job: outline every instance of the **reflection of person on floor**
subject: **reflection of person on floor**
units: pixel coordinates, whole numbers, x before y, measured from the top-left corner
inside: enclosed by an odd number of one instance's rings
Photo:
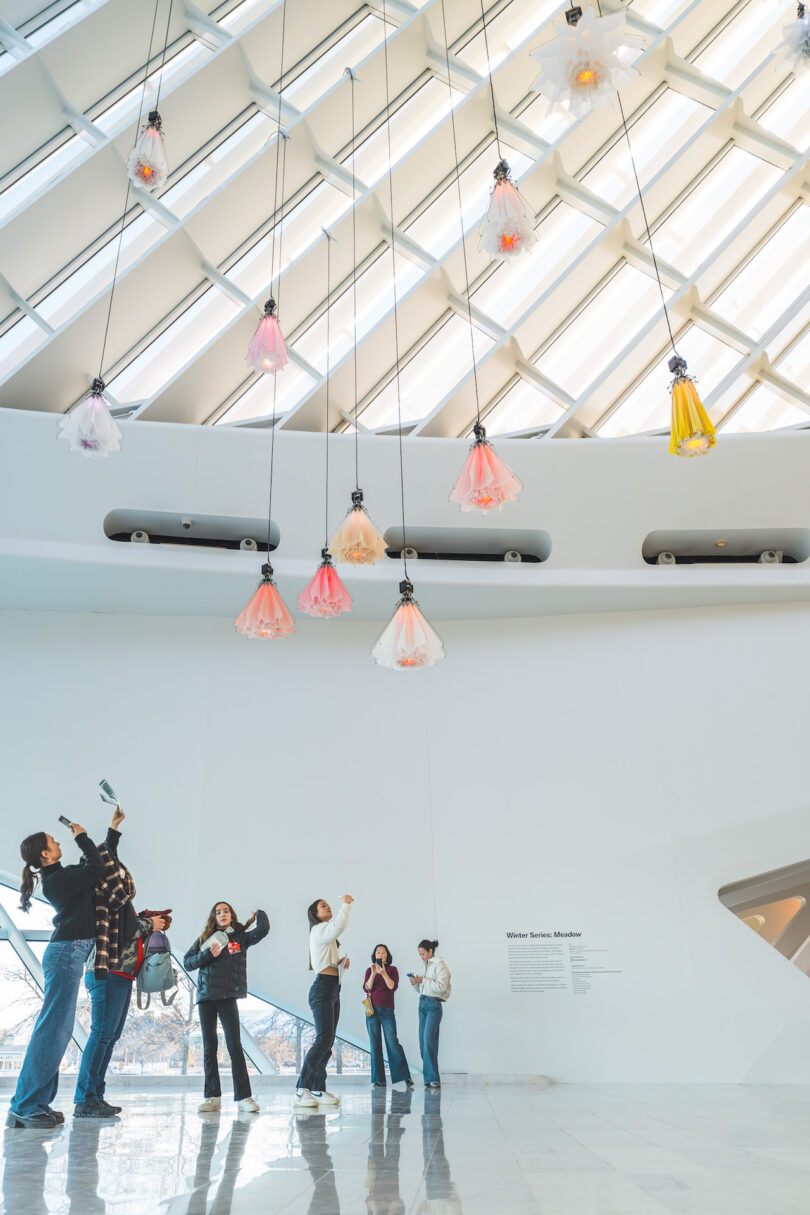
[[[313,1183],[313,1192],[308,1211],[310,1215],[340,1215],[340,1205],[336,1187],[335,1174],[326,1139],[326,1114],[301,1112],[296,1120],[302,1155],[311,1175]]]
[[[450,1174],[450,1167],[445,1154],[441,1113],[440,1091],[433,1090],[425,1099],[425,1111],[422,1117],[422,1141],[425,1170],[425,1199],[417,1208],[418,1215],[462,1215],[461,1202]]]
[[[72,1128],[69,1136],[66,1188],[70,1215],[104,1215],[107,1209],[105,1201],[98,1196],[99,1174],[99,1143],[103,1122],[83,1122]]]
[[[212,1182],[211,1175],[220,1127],[220,1116],[216,1114],[204,1120],[194,1175],[194,1187],[187,1210],[187,1215],[231,1215],[234,1192],[250,1129],[255,1123],[249,1119],[239,1119],[232,1124],[230,1132],[221,1150],[225,1152],[224,1162],[215,1195],[209,1207],[208,1202]]]
[[[396,1092],[392,1094],[391,1110],[386,1118],[384,1091],[373,1095],[367,1178],[366,1208],[369,1215],[404,1215],[406,1207],[400,1195],[399,1184],[400,1144],[405,1129],[401,1121],[402,1115],[410,1112],[412,1093],[410,1089],[404,1093]]]
[[[6,1132],[3,1143],[4,1166],[2,1184],[3,1207],[5,1212],[29,1215],[48,1215],[49,1207],[44,1195],[46,1171],[49,1155],[49,1147],[57,1136],[53,1133],[33,1136],[22,1136]]]

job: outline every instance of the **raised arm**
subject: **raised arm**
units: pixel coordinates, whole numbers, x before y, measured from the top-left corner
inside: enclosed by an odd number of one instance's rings
[[[245,943],[246,947],[253,946],[268,935],[270,927],[268,915],[262,910],[256,910],[256,926],[246,932]]]
[[[351,904],[343,902],[338,912],[331,920],[320,923],[312,928],[312,934],[322,943],[328,943],[335,940],[343,933],[347,926],[350,912]]]
[[[105,875],[105,863],[99,852],[97,847],[83,829],[74,838],[84,857],[85,863],[76,864],[63,867],[60,876],[59,885],[62,898],[80,893],[95,886]]]

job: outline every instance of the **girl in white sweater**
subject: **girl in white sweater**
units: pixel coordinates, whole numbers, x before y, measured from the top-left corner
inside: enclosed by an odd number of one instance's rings
[[[339,1098],[326,1091],[326,1067],[334,1045],[340,1009],[340,973],[349,967],[349,957],[339,957],[339,937],[347,927],[353,897],[344,894],[341,908],[333,918],[331,906],[321,898],[311,904],[307,911],[310,928],[309,947],[309,967],[317,973],[309,994],[309,1004],[312,1011],[316,1037],[304,1060],[296,1091],[295,1106],[302,1107],[339,1104]]]

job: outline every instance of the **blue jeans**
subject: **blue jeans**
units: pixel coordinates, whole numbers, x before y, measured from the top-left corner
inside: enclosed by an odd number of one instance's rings
[[[119,975],[109,974],[106,979],[98,979],[91,970],[85,974],[85,984],[91,1000],[91,1031],[82,1058],[74,1099],[76,1103],[103,1099],[106,1084],[105,1077],[115,1046],[122,1034],[129,1010],[132,987],[132,981]]]
[[[419,995],[419,1041],[423,1067],[423,1075],[425,1083],[440,1081],[438,1067],[438,1049],[440,1024],[443,1013],[443,1002],[438,997]]]
[[[326,1081],[326,1067],[334,1045],[340,1010],[340,986],[337,976],[317,974],[309,993],[309,1004],[313,1015],[315,1039],[304,1060],[297,1087],[317,1092],[325,1090]]]
[[[371,1083],[385,1083],[385,1072],[382,1047],[382,1038],[384,1033],[392,1083],[410,1080],[410,1073],[404,1051],[398,1039],[394,1009],[386,1007],[375,1008],[374,1015],[366,1018],[371,1050]]]
[[[12,1111],[19,1117],[32,1117],[47,1111],[57,1092],[60,1065],[72,1035],[79,988],[85,962],[94,943],[93,939],[48,943],[43,959],[44,989],[43,1004],[29,1042],[11,1106]]]

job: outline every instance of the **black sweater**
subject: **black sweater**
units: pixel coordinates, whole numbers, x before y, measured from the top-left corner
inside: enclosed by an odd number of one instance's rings
[[[246,950],[264,938],[269,933],[269,921],[265,911],[257,910],[255,927],[247,931],[237,932],[231,935],[229,945],[215,958],[209,948],[201,951],[199,938],[190,946],[184,957],[184,966],[187,971],[199,969],[197,980],[197,1003],[212,1000],[239,999],[247,996]]]
[[[43,867],[41,872],[42,896],[55,908],[53,942],[96,938],[96,929],[94,907],[91,893],[92,889],[104,876],[105,866],[96,846],[85,832],[74,838],[83,855],[82,863],[64,866],[59,862]]]

